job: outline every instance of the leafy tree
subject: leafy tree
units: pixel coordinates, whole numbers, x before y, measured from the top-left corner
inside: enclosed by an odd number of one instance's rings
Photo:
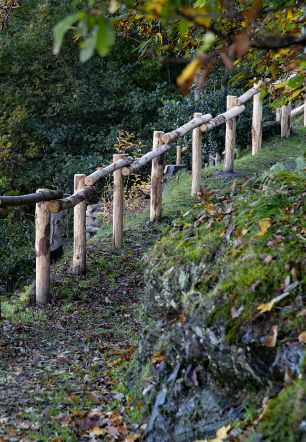
[[[216,63],[221,60],[229,70],[245,64],[251,67],[252,77],[276,79],[283,77],[284,81],[278,86],[269,89],[277,97],[277,91],[282,93],[283,99],[274,103],[278,106],[300,96],[304,90],[304,70],[306,61],[303,52],[303,45],[306,41],[306,34],[302,32],[305,21],[305,5],[297,0],[188,0],[145,0],[133,2],[129,0],[120,0],[101,1],[89,0],[87,5],[77,12],[64,18],[55,28],[54,33],[55,38],[54,53],[59,53],[65,34],[68,30],[72,31],[80,46],[80,58],[82,62],[89,60],[96,50],[102,56],[107,55],[113,46],[115,39],[115,34],[128,37],[137,42],[140,54],[148,53],[157,57],[174,57],[177,62],[189,62],[177,80],[182,92],[186,93],[194,81],[201,86]],[[241,80],[244,71],[239,71],[237,80]],[[288,78],[293,71],[293,78]]]
[[[119,129],[129,130],[145,140],[151,140],[151,129],[163,96],[171,95],[172,86],[168,84],[168,71],[162,64],[156,61],[140,60],[130,43],[118,37],[110,57],[103,59],[95,57],[90,64],[81,64],[78,59],[78,49],[72,38],[68,38],[64,49],[57,58],[52,55],[52,29],[62,16],[69,12],[70,1],[48,0],[24,0],[11,17],[9,28],[0,32],[0,174],[5,192],[30,192],[41,186],[56,186],[70,192],[74,173],[88,173],[101,164],[109,162],[114,150],[113,146]]]

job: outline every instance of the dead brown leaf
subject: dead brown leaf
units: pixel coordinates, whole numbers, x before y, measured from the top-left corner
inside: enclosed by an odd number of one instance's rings
[[[86,394],[87,398],[93,403],[97,405],[101,404],[101,401],[97,394],[95,392],[91,392],[87,391]]]
[[[277,341],[278,329],[278,325],[273,325],[272,328],[272,334],[265,337],[263,342],[263,346],[264,345],[269,348],[274,348],[276,345]]]
[[[154,364],[156,364],[165,360],[165,356],[162,354],[161,354],[160,350],[158,350],[152,355],[151,359],[151,363]]]
[[[238,34],[235,39],[233,44],[234,46],[234,53],[239,57],[241,57],[245,55],[248,51],[250,47],[250,40],[247,34],[248,33],[243,32],[243,33]]]

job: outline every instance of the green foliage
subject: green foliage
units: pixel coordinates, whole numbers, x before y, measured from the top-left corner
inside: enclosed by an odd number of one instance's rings
[[[306,380],[305,367],[302,378],[283,390],[281,392],[277,397],[271,400],[266,404],[266,408],[263,414],[263,417],[256,430],[256,433],[261,435],[261,440],[268,440],[272,442],[278,442],[282,441],[291,442],[297,442],[302,441],[302,433],[304,432],[302,428],[302,422],[305,421],[305,404]],[[248,438],[246,442],[254,442],[258,440],[256,436]]]
[[[34,240],[34,228],[28,217],[23,217],[23,220],[18,214],[12,217],[0,221],[0,294],[10,291],[19,284],[21,280],[25,279],[25,280],[33,276],[35,263]]]
[[[302,272],[304,258],[302,237],[304,172],[299,166],[301,159],[300,155],[295,170],[288,170],[288,165],[294,166],[296,157],[304,150],[300,145],[302,134],[279,144],[279,152],[271,145],[254,158],[247,156],[236,161],[236,166],[239,171],[246,173],[250,179],[238,179],[232,182],[227,178],[208,169],[203,176],[207,200],[197,205],[176,221],[173,228],[158,242],[149,259],[152,270],[157,279],[168,278],[168,269],[175,269],[176,275],[190,274],[190,265],[198,267],[205,265],[205,274],[199,273],[199,279],[193,277],[192,288],[200,295],[199,302],[204,306],[209,300],[214,299],[214,306],[211,310],[211,322],[221,315],[227,331],[227,337],[230,342],[239,340],[238,328],[246,325],[251,318],[258,314],[257,308],[260,303],[267,302],[277,295],[286,278],[292,282],[299,278],[299,284],[284,304],[289,304],[302,289],[305,282]],[[198,306],[188,294],[188,290],[178,296],[174,285],[173,292],[173,299],[186,316],[192,314]],[[297,318],[294,309],[282,322],[282,333],[288,332],[297,336],[301,329],[304,318]],[[175,183],[169,190],[181,193],[181,186],[188,186],[190,182],[185,176],[181,185]],[[241,311],[239,317],[232,317],[230,309],[234,306]],[[268,231],[262,231],[260,227],[262,220],[269,220]],[[261,173],[268,166],[270,170],[261,179],[255,178],[254,174],[261,177]],[[284,162],[272,167],[278,157]],[[167,204],[172,204],[173,193]],[[225,216],[226,210],[231,214]],[[215,191],[208,197],[210,191]]]
[[[136,53],[131,54],[131,44],[118,38],[110,58],[104,59],[97,57],[85,65],[79,62],[77,45],[71,38],[67,39],[64,49],[58,57],[52,56],[52,28],[69,11],[73,13],[68,0],[59,2],[36,0],[25,0],[20,9],[16,10],[11,18],[10,28],[0,33],[0,175],[5,191],[30,192],[41,186],[55,186],[71,192],[73,173],[87,173],[103,163],[108,163],[114,151],[113,146],[119,129],[129,130],[151,144],[151,128],[163,97],[171,92],[165,81],[168,75],[165,68],[159,62],[139,60]],[[84,55],[90,49],[84,44]],[[103,52],[103,43],[99,42],[99,49]],[[73,22],[69,19],[66,26]]]
[[[135,3],[128,0],[101,2],[97,0],[90,0],[86,2],[80,2],[80,13],[65,18],[56,26],[54,52],[58,54],[65,32],[73,35],[79,41],[81,61],[86,61],[92,57],[96,51],[103,56],[108,54],[114,43],[113,25],[119,35],[128,36],[134,41],[140,55],[148,54],[152,56],[169,55],[181,58],[191,57],[191,60],[183,70],[177,80],[182,92],[186,93],[194,82],[201,86],[219,57],[228,69],[243,65],[252,67],[252,76],[288,80],[288,72],[293,71],[296,76],[288,81],[276,95],[283,96],[285,103],[303,95],[303,70],[305,63],[303,56],[303,24],[304,9],[293,0],[287,1],[272,0],[264,1],[211,0],[203,1],[143,0]]]
[[[192,118],[194,112],[209,113],[214,116],[226,111],[226,95],[229,94],[239,96],[245,91],[241,89],[236,89],[232,86],[228,88],[224,86],[215,89],[213,83],[214,82],[210,82],[208,87],[201,91],[196,100],[192,94],[185,97],[181,96],[168,100],[164,100],[163,107],[159,110],[160,118],[156,127],[161,130],[168,131],[185,123]],[[208,163],[209,158],[209,154],[218,152],[220,155],[224,151],[225,125],[221,125],[212,131],[207,133],[203,138],[203,145],[204,162]],[[252,109],[252,103],[247,103],[245,112],[237,118],[237,149],[244,149],[251,141]],[[191,132],[178,140],[177,144],[183,146],[191,146]],[[266,121],[275,119],[271,110],[268,106],[264,106],[264,113],[263,117]],[[183,160],[190,162],[191,149],[190,148]]]

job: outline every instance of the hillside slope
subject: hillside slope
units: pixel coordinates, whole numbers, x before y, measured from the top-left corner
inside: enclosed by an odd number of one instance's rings
[[[148,221],[148,209],[129,217],[125,223],[125,246],[122,252],[113,251],[111,244],[111,226],[106,224],[88,246],[88,269],[86,277],[79,278],[69,273],[70,254],[53,267],[52,305],[44,310],[26,306],[29,290],[2,306],[0,376],[0,439],[5,441],[28,440],[34,441],[139,440],[165,441],[170,440],[184,441],[214,437],[218,428],[231,424],[231,441],[245,440],[259,424],[263,440],[283,442],[302,440],[304,380],[295,381],[301,374],[302,345],[297,337],[305,328],[305,296],[302,291],[302,241],[306,234],[300,228],[303,169],[303,156],[305,130],[299,130],[288,140],[273,139],[256,158],[246,157],[236,160],[237,174],[226,177],[214,168],[203,170],[203,201],[190,197],[191,178],[188,172],[174,178],[165,192],[162,223],[153,226]],[[260,418],[263,397],[276,396],[283,386],[284,363],[287,357],[287,383],[294,383],[270,406],[271,421]],[[271,312],[259,313],[258,306],[286,294],[272,306]],[[283,437],[276,425],[282,409],[284,428],[295,430]]]
[[[245,157],[237,162],[237,175],[227,176],[211,170],[204,175],[201,201],[176,221],[150,252],[147,257],[145,300],[146,314],[146,330],[133,374],[135,388],[144,393],[148,416],[147,441],[193,441],[197,439],[212,439],[221,427],[231,441],[247,440],[277,442],[291,442],[305,440],[306,396],[305,363],[306,317],[305,277],[303,270],[306,264],[305,243],[305,160],[301,156],[303,145],[303,130],[300,136],[268,146],[255,158]]]

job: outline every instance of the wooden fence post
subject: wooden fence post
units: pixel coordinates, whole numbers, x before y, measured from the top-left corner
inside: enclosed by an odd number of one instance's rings
[[[257,154],[258,154],[261,149],[262,143],[262,119],[263,105],[263,101],[260,96],[260,93],[257,94],[253,96],[253,105],[252,128],[252,154],[253,156]]]
[[[225,148],[224,169],[225,172],[233,172],[234,168],[235,147],[236,143],[236,119],[232,118],[226,122]],[[234,107],[236,103],[237,97],[230,95],[227,98],[227,111]]]
[[[279,122],[281,121],[281,118],[282,108],[277,108],[276,111],[276,121]]]
[[[36,234],[35,241],[36,263],[36,305],[46,305],[49,300],[50,274],[50,224],[51,214],[48,209],[46,202],[40,202],[36,204],[35,218]],[[46,189],[38,189],[36,193],[48,190]]]
[[[290,135],[291,119],[290,115],[291,111],[291,103],[288,103],[288,105],[282,106],[281,117],[281,138],[288,138]]]
[[[82,201],[74,207],[74,236],[73,259],[73,273],[79,276],[85,274],[86,270],[86,201]],[[75,193],[85,187],[85,181],[86,175],[82,174],[75,174],[74,177],[74,191]]]
[[[123,223],[124,201],[124,194],[122,169],[117,169],[113,174],[114,181],[113,184],[113,246],[117,249],[121,249],[123,246]],[[124,154],[116,154],[112,157],[114,162],[124,158]]]
[[[151,179],[151,188],[150,211],[150,221],[155,222],[159,220],[161,216],[162,212],[162,204],[163,170],[163,155],[157,157],[152,160]],[[157,149],[162,143],[161,137],[165,134],[161,131],[154,131],[153,138],[153,150]]]
[[[182,151],[182,147],[181,146],[177,146],[176,151],[176,165],[179,166],[180,166],[181,162]]]
[[[192,134],[192,184],[191,195],[196,196],[199,191],[200,187],[201,180],[202,158],[202,151],[201,153],[202,145],[202,132],[200,127],[193,129]],[[203,113],[194,113],[194,118],[201,117]]]

